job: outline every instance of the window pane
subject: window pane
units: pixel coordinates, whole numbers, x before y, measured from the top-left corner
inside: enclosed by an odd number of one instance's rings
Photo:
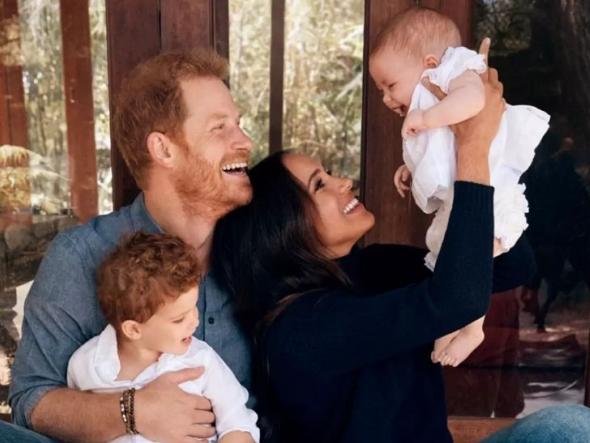
[[[360,0],[325,0],[320,2],[309,0],[288,0],[286,6],[283,144],[284,148],[296,148],[321,158],[325,166],[336,174],[360,179],[360,139],[361,129],[364,2]]]
[[[0,413],[10,413],[5,401],[10,377],[10,367],[20,335],[24,301],[41,260],[50,242],[57,233],[78,223],[71,210],[71,181],[69,177],[69,161],[88,163],[87,158],[68,151],[63,72],[63,57],[59,2],[47,0],[6,0],[4,5],[14,1],[14,17],[9,19],[11,40],[9,61],[0,60],[0,76],[5,75],[7,63],[11,62],[18,67],[18,78],[12,77],[13,91],[0,91],[2,101],[12,100],[16,84],[23,87],[22,97],[26,114],[26,132],[21,143],[7,143],[4,137],[0,144]],[[106,48],[105,0],[90,0],[90,13],[92,41],[95,124],[99,170],[100,211],[105,213],[112,206],[110,195],[110,169]],[[0,54],[5,55],[6,47],[0,40]],[[8,108],[8,122],[16,110]],[[3,21],[1,30],[7,29]]]
[[[485,326],[486,339],[461,368],[446,370],[449,414],[457,415],[521,417],[553,403],[583,403],[584,377],[590,321],[590,151],[588,147],[590,94],[588,82],[590,53],[581,49],[589,47],[587,30],[582,25],[571,22],[583,17],[584,0],[568,2],[534,2],[526,0],[485,0],[477,3],[475,28],[477,40],[488,34],[493,40],[490,65],[496,67],[504,84],[506,100],[511,104],[531,104],[551,114],[551,128],[538,148],[533,164],[523,177],[529,206],[527,235],[535,254],[538,270],[535,280],[525,288],[493,295]]]
[[[91,39],[94,112],[94,123],[96,147],[98,191],[98,206],[99,214],[104,214],[112,211],[113,207],[112,198],[112,176],[110,156],[111,141],[110,136],[110,123],[107,54],[106,33],[106,15],[105,0],[90,0],[89,8]]]
[[[34,212],[49,215],[58,214],[69,209],[68,160],[62,62],[61,30],[60,23],[59,2],[52,2],[33,0],[19,0],[19,5],[21,28],[21,42],[23,58],[23,81],[25,92],[25,101],[27,116],[29,148],[32,161],[31,190],[31,198]]]
[[[232,94],[242,114],[242,126],[248,132],[254,143],[254,150],[252,156],[254,164],[268,154],[269,123],[270,53],[271,18],[270,9],[270,0],[231,0],[229,4],[230,12],[230,81]]]

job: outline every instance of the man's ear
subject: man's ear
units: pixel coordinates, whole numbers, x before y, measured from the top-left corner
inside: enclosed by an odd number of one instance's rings
[[[424,57],[423,61],[423,65],[425,69],[430,69],[438,67],[439,63],[439,62],[438,58],[434,55],[432,54],[428,54]]]
[[[136,321],[132,320],[126,320],[121,324],[120,329],[124,336],[130,340],[139,340],[142,336],[141,324]]]
[[[171,142],[167,136],[159,132],[152,132],[148,135],[146,143],[148,150],[153,161],[165,167],[171,166],[172,162]]]

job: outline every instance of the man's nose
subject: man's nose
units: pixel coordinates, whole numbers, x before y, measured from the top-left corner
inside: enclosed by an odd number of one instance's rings
[[[238,136],[238,139],[234,145],[235,149],[248,151],[248,153],[252,151],[253,147],[253,143],[251,139],[248,135],[242,128],[238,128],[239,132]]]
[[[352,180],[348,178],[342,178],[341,181],[340,185],[340,189],[342,192],[346,192],[351,190],[353,187],[353,180]]]

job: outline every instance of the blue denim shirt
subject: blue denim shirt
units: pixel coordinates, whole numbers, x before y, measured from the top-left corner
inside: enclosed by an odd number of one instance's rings
[[[21,341],[17,351],[12,371],[12,381],[9,392],[9,400],[15,423],[22,426],[31,427],[31,412],[42,396],[50,390],[66,386],[66,373],[69,359],[76,349],[103,330],[107,323],[99,307],[96,291],[95,274],[97,268],[107,254],[113,250],[122,236],[138,231],[161,232],[160,228],[150,216],[145,206],[142,193],[130,205],[110,214],[98,217],[85,224],[64,232],[55,237],[40,266],[33,285],[26,299]],[[250,342],[236,323],[231,302],[227,294],[221,291],[211,276],[205,276],[201,283],[198,306],[201,317],[200,324],[194,335],[214,348],[233,371],[238,379],[246,388],[250,388]]]

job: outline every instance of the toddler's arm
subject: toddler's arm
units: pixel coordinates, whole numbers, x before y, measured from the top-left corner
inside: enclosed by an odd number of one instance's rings
[[[257,419],[257,414],[246,406],[248,391],[242,386],[231,370],[223,361],[219,355],[210,349],[210,357],[205,364],[206,370],[206,380],[203,395],[211,401],[216,420],[216,430],[220,438],[220,443],[258,443],[260,439],[260,431],[256,425]]]
[[[448,95],[438,103],[427,110],[413,110],[409,113],[404,121],[402,128],[402,136],[405,138],[412,136],[425,129],[429,129],[452,125],[468,119],[474,116],[482,110],[485,103],[485,93],[483,84],[479,75],[475,72],[470,70],[465,72],[450,82]]]
[[[424,111],[424,119],[425,123],[428,128],[433,128],[452,125],[468,119],[476,115],[483,109],[485,102],[485,93],[483,83],[480,77],[476,72],[468,70],[450,82],[448,95],[436,105]]]

